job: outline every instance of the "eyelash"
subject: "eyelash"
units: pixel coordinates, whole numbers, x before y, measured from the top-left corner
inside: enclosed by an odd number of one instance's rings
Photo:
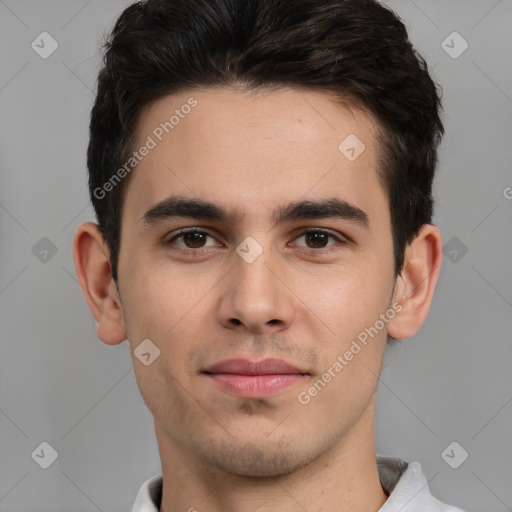
[[[339,248],[340,245],[346,245],[347,241],[328,230],[320,228],[310,228],[303,231],[296,236],[297,239],[311,233],[321,233],[327,235],[336,241],[336,243],[323,247],[318,248],[304,247],[301,246],[301,249],[306,252],[312,252],[317,253],[321,251],[325,254],[333,249]],[[199,233],[215,238],[214,236],[207,231],[201,230],[197,228],[190,228],[181,230],[169,240],[164,243],[164,245],[169,246],[173,245],[177,240],[187,234]],[[196,249],[192,248],[186,248],[178,246],[176,250],[188,253],[201,253],[208,249],[208,247],[201,247]]]

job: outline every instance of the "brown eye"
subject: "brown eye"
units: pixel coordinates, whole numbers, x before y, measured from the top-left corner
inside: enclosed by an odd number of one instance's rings
[[[305,231],[299,235],[298,239],[304,238],[306,244],[296,244],[300,247],[304,247],[310,249],[320,249],[327,248],[334,245],[338,244],[343,244],[344,240],[339,237],[328,231],[317,229],[312,229]],[[330,238],[334,242],[329,243]]]
[[[318,248],[325,247],[329,239],[329,234],[322,232],[307,232],[305,235],[305,239],[308,246],[312,248]]]
[[[204,231],[196,230],[183,230],[166,242],[166,245],[177,245],[181,249],[199,249],[203,248],[208,247],[215,244],[206,245],[208,238],[215,240],[211,235]]]
[[[197,232],[190,233],[185,233],[182,235],[185,245],[190,248],[201,248],[206,241],[207,237],[206,233]]]

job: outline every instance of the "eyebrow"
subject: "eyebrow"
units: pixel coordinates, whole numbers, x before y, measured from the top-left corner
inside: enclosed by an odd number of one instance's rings
[[[146,228],[177,217],[182,217],[201,220],[212,220],[229,223],[233,223],[241,219],[240,214],[217,204],[208,201],[173,195],[154,205],[141,217],[140,221]],[[272,214],[271,219],[274,226],[288,222],[300,220],[334,218],[352,221],[366,228],[370,227],[369,217],[362,209],[336,197],[316,200],[299,200],[277,208]]]

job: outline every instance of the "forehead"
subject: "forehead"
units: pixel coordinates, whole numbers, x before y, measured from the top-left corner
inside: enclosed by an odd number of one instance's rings
[[[386,209],[387,200],[381,186],[376,151],[377,123],[372,116],[348,105],[341,105],[326,93],[282,88],[271,92],[241,92],[231,88],[194,90],[164,97],[143,110],[137,124],[135,150],[148,147],[143,158],[138,161],[127,188],[123,218],[136,223],[149,207],[172,195],[200,198],[222,205],[244,218],[246,213],[257,213],[260,219],[275,210],[274,206],[293,200],[337,196],[367,210]]]

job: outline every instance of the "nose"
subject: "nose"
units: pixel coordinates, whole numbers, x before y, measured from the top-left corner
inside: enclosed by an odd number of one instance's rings
[[[265,251],[260,257],[249,263],[236,254],[233,264],[235,268],[227,275],[218,312],[220,325],[230,329],[246,329],[252,333],[259,334],[266,332],[275,332],[286,329],[291,325],[294,313],[294,298],[293,293],[287,284],[284,266],[278,264],[277,258],[272,258],[270,252]]]

